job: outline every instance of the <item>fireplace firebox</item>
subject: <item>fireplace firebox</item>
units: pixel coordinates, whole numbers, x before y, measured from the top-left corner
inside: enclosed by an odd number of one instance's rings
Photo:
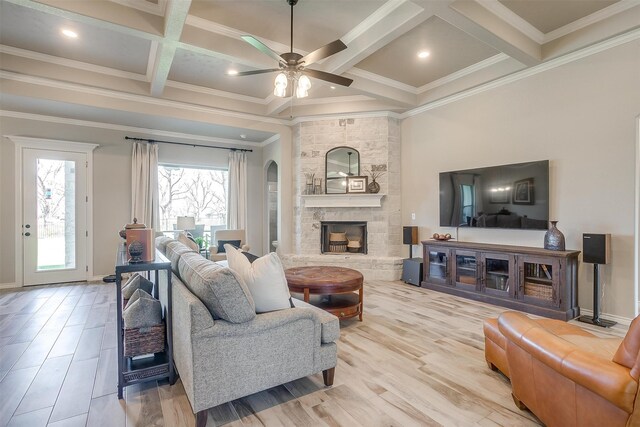
[[[367,254],[367,222],[357,221],[322,221],[320,229],[321,235],[321,254],[335,254],[354,253]]]

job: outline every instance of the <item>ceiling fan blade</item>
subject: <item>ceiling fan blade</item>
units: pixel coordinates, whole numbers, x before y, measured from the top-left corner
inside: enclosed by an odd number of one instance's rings
[[[329,82],[347,87],[350,86],[353,81],[352,79],[347,78],[334,74],[329,73],[322,71],[310,69],[304,69],[303,73],[308,75],[308,76],[323,80]]]
[[[232,74],[231,76],[243,76],[259,74],[275,72],[281,70],[278,68],[274,68],[272,69],[266,69],[256,70],[250,71],[240,72],[236,74]]]
[[[283,61],[279,54],[271,49],[266,45],[254,37],[250,35],[244,35],[240,37],[246,42],[250,44],[258,50],[274,59],[280,63],[284,62]]]
[[[347,48],[347,47],[342,41],[338,39],[308,54],[299,60],[298,63],[304,63],[305,66],[307,66],[323,59],[341,51]]]

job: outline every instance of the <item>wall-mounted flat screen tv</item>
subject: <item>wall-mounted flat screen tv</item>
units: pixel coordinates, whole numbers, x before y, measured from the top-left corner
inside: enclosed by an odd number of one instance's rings
[[[549,160],[439,173],[440,226],[459,226],[519,229],[547,229],[549,217]]]

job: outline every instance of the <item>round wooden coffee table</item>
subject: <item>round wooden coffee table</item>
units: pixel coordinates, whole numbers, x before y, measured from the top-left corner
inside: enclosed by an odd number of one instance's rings
[[[362,322],[363,310],[363,277],[361,273],[349,268],[326,266],[293,267],[284,271],[290,292],[303,293],[304,301],[332,313],[341,319],[357,316]]]

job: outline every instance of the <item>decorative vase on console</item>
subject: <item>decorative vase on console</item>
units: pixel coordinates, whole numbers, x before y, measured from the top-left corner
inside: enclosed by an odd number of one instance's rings
[[[565,237],[561,231],[556,227],[557,221],[550,221],[551,225],[545,235],[544,240],[544,248],[550,250],[565,251]]]

